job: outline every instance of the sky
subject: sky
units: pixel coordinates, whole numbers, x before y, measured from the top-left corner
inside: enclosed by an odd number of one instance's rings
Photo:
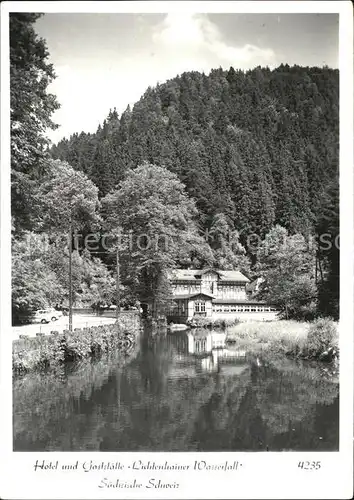
[[[48,134],[54,143],[76,132],[94,132],[107,116],[110,109],[116,108],[119,114],[139,99],[147,88],[189,70],[204,71],[207,75],[212,68],[250,69],[259,65],[273,68],[282,63],[292,65],[338,67],[338,14],[197,14],[185,13],[156,14],[56,13],[44,14],[37,22],[35,28],[38,34],[45,39],[57,77],[48,90],[56,95],[62,107],[53,115],[54,121],[61,126]]]

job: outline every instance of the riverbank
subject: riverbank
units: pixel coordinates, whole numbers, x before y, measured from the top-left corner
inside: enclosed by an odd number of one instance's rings
[[[289,320],[281,320],[272,322],[246,323],[241,323],[237,325],[226,329],[226,343],[233,344],[239,348],[260,355],[265,354],[277,355],[281,354],[290,357],[301,359],[325,361],[329,362],[339,358],[339,347],[338,324],[332,320],[326,319],[319,319],[313,322],[301,322]]]
[[[126,356],[134,347],[140,331],[140,320],[136,316],[129,318],[123,318],[114,324],[95,326],[88,328],[77,328],[72,332],[65,330],[61,333],[54,331],[49,335],[39,335],[35,337],[27,337],[22,334],[20,339],[13,341],[12,355],[13,359],[13,370],[15,374],[19,374],[37,370],[50,369],[69,361],[78,361],[87,358],[97,357],[105,353],[118,352]]]
[[[15,378],[13,385],[13,447],[16,452],[99,452],[149,451],[198,452],[266,451],[267,447],[269,451],[338,451],[338,389],[337,378],[329,373],[331,364],[289,359],[284,356],[264,356],[257,360],[255,356],[220,360],[220,369],[217,373],[197,358],[189,355],[187,343],[181,343],[182,335],[156,335],[143,338],[137,342],[136,355],[123,356],[114,352],[95,359],[87,358],[78,362],[61,364],[55,370],[31,372]],[[208,412],[208,426],[212,431],[205,430],[206,408]]]

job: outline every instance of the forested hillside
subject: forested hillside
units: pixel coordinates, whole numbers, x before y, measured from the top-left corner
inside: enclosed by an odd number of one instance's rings
[[[183,266],[239,269],[249,277],[262,277],[261,295],[294,317],[312,317],[318,314],[338,316],[339,250],[334,243],[339,227],[338,164],[338,71],[327,68],[306,68],[283,65],[274,70],[259,67],[249,71],[214,69],[207,75],[196,72],[185,73],[154,88],[149,88],[138,102],[119,117],[115,108],[94,134],[78,133],[48,149],[47,128],[56,128],[51,117],[58,104],[55,96],[47,92],[48,85],[55,77],[45,42],[37,36],[33,27],[39,15],[20,13],[11,15],[11,153],[12,197],[12,270],[13,317],[17,318],[39,308],[56,304],[65,306],[69,297],[68,268],[70,256],[74,303],[98,307],[115,301],[116,246],[120,252],[122,298],[131,303],[137,300],[162,302],[169,296],[167,273],[170,268]],[[121,232],[132,235],[135,247],[112,240],[107,248],[102,245],[107,233],[115,235]],[[74,232],[98,241],[98,247],[71,247]],[[170,246],[162,245],[163,237],[168,237]]]
[[[154,88],[149,88],[132,110],[128,108],[120,117],[112,110],[96,134],[80,133],[62,141],[52,149],[53,157],[66,161],[75,168],[84,171],[99,189],[100,196],[104,196],[123,179],[127,169],[134,168],[144,161],[163,166],[176,173],[196,202],[204,227],[209,227],[214,215],[222,212],[227,216],[229,224],[241,233],[241,242],[246,243],[246,234],[256,233],[262,237],[277,223],[292,232],[313,233],[323,214],[324,204],[329,203],[338,179],[338,71],[327,68],[305,68],[282,65],[273,71],[260,67],[247,72],[217,69],[207,75],[196,72],[185,73]]]
[[[273,70],[259,67],[249,71],[214,69],[207,75],[197,72],[189,72],[147,90],[131,111],[129,106],[120,118],[114,108],[95,134],[80,133],[59,142],[51,151],[54,158],[66,161],[76,169],[83,171],[99,189],[101,199],[121,184],[129,169],[133,169],[145,162],[164,167],[176,174],[196,203],[200,227],[209,234],[208,241],[214,251],[215,263],[221,267],[239,267],[250,276],[262,275],[267,280],[265,263],[258,258],[265,253],[259,245],[269,233],[269,241],[279,241],[279,235],[295,235],[295,241],[301,242],[298,253],[307,252],[306,266],[301,260],[290,275],[272,275],[272,281],[283,281],[284,294],[293,286],[297,304],[308,304],[315,296],[309,290],[316,289],[320,311],[338,317],[339,279],[339,248],[334,243],[339,231],[339,72],[327,67],[305,67],[282,65]],[[285,254],[274,255],[275,269],[282,269],[281,262],[291,261],[291,249]],[[246,256],[225,244],[230,234],[236,236],[236,248],[246,249]],[[312,282],[301,297],[302,283],[308,279]],[[224,244],[217,246],[215,235],[223,238]],[[317,241],[308,253],[308,243]],[[277,301],[271,292],[265,297]]]

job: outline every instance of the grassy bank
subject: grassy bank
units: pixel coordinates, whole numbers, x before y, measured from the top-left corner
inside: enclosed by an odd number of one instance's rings
[[[279,321],[259,323],[241,323],[233,327],[227,328],[227,334],[226,341],[234,344],[238,347],[252,352],[256,354],[270,353],[271,354],[284,354],[292,357],[304,359],[317,359],[323,361],[329,361],[339,356],[338,333],[338,324],[331,320],[327,319],[319,319],[313,322],[302,322],[281,320]]]
[[[192,321],[188,322],[188,326],[199,328],[209,328],[216,329],[220,328],[223,329],[234,326],[238,325],[241,321],[238,319],[216,319],[200,317],[201,318],[195,317]]]
[[[40,369],[52,368],[68,361],[76,361],[92,357],[96,357],[104,353],[109,353],[113,351],[117,351],[123,354],[127,354],[134,348],[139,331],[139,322],[129,323],[123,320],[113,325],[104,325],[80,329],[76,329],[72,332],[66,331],[62,333],[54,332],[50,335],[43,335],[35,337],[26,337],[13,341],[13,371],[18,374]]]

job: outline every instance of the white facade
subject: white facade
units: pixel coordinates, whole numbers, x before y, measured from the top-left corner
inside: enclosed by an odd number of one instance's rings
[[[174,296],[201,293],[208,294],[215,298],[224,299],[232,299],[247,300],[246,287],[250,280],[239,272],[227,271],[194,271],[190,274],[181,272],[176,272],[176,276],[171,278],[172,291]]]
[[[263,302],[249,299],[245,288],[251,283],[248,278],[238,271],[208,270],[174,270],[170,277],[174,304],[168,312],[167,317],[174,322],[185,322],[200,317],[229,320],[233,319],[248,320],[252,318],[264,321],[276,318],[277,312],[276,308]]]

